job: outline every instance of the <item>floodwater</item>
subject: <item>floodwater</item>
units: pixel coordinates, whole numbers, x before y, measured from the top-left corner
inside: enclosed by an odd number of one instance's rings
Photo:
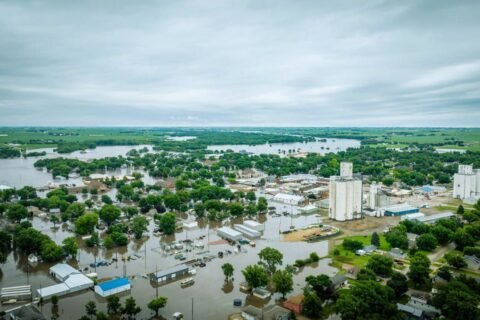
[[[306,259],[311,252],[315,252],[320,256],[325,256],[328,252],[329,241],[323,241],[312,243],[282,241],[282,231],[288,230],[292,227],[300,227],[319,222],[319,216],[284,216],[276,217],[266,215],[257,217],[258,221],[265,224],[265,231],[262,239],[256,240],[256,247],[245,245],[240,253],[227,254],[222,258],[216,258],[207,263],[206,267],[196,269],[195,284],[186,288],[181,288],[178,280],[158,287],[158,295],[168,297],[168,304],[160,313],[170,320],[173,312],[182,312],[186,319],[192,319],[192,298],[194,319],[226,319],[229,313],[239,312],[240,309],[233,306],[233,299],[240,298],[244,303],[259,306],[275,303],[276,295],[265,302],[240,291],[239,284],[244,280],[241,270],[258,261],[258,251],[268,246],[279,249],[284,255],[283,264],[293,264],[296,259]],[[147,303],[157,295],[157,288],[147,279],[146,275],[157,270],[161,270],[182,263],[164,250],[165,246],[176,241],[201,239],[205,245],[204,249],[189,248],[189,251],[181,250],[188,261],[227,250],[234,252],[236,248],[220,240],[216,234],[216,229],[223,224],[217,223],[209,223],[199,219],[199,227],[193,230],[182,230],[172,236],[158,237],[153,235],[154,224],[151,220],[148,232],[139,240],[132,239],[128,246],[109,250],[92,248],[87,248],[79,237],[80,249],[76,259],[65,261],[73,266],[80,269],[86,273],[97,272],[100,281],[114,277],[126,275],[131,279],[133,287],[130,293],[121,296],[122,303],[128,296],[133,296],[142,310],[136,319],[148,319],[154,314],[146,307]],[[42,263],[34,267],[29,267],[25,256],[12,251],[5,264],[0,266],[0,287],[5,287],[32,284],[34,294],[38,288],[52,285],[56,283],[47,273],[52,264]],[[0,183],[18,188],[27,185],[42,187],[52,180],[52,175],[44,170],[37,170],[32,165],[40,157],[0,160]],[[95,301],[99,310],[106,311],[106,301],[91,290],[86,290],[76,294],[60,297],[58,311],[59,319],[78,319],[85,313],[85,304],[91,300]],[[48,148],[46,157],[65,157],[86,160],[97,158],[124,155],[130,150],[142,148],[145,146],[117,146],[113,147],[99,147],[86,153],[76,152],[60,156]],[[324,259],[319,262],[301,269],[294,277],[294,294],[301,293],[305,277],[322,273],[332,276],[338,271],[328,265],[329,259]],[[53,224],[36,216],[32,221],[35,228],[50,236],[59,245],[64,238],[74,235],[67,230],[68,224],[57,225],[57,229],[52,229]],[[225,284],[221,265],[227,262],[231,263],[235,269],[233,283]],[[268,201],[270,206],[276,207],[277,213],[287,212],[294,213],[299,208]],[[112,263],[108,266],[91,269],[88,264],[101,259]],[[338,141],[329,143],[318,142],[298,145],[303,146],[302,151],[310,151],[306,147],[317,143],[326,147],[336,142],[339,147],[344,141]],[[50,303],[46,302],[41,308],[46,317],[51,318],[52,308]],[[108,173],[112,175],[129,174],[131,169],[121,169]],[[82,185],[81,177],[62,181],[71,184]],[[144,173],[146,183],[153,184],[156,180]],[[241,219],[224,222],[225,226],[242,222]],[[17,305],[1,305],[0,310],[9,310]],[[125,263],[120,258],[125,255],[133,258]],[[282,144],[287,150],[298,144]],[[114,196],[115,190],[111,190],[110,196]],[[342,144],[345,148],[353,145]],[[115,257],[119,262],[112,262]],[[187,219],[192,217],[182,216]]]
[[[284,255],[283,264],[293,264],[296,259],[305,259],[312,251],[324,257],[328,252],[328,240],[314,243],[294,242],[284,242],[279,231],[289,229],[291,225],[297,227],[305,226],[319,221],[316,216],[276,217],[267,215],[258,217],[259,222],[265,223],[265,239],[258,239],[254,248],[248,245],[243,246],[242,252],[229,254],[212,260],[203,268],[198,267],[194,285],[182,289],[178,280],[158,287],[158,295],[168,297],[167,307],[160,312],[169,320],[174,312],[182,312],[186,319],[192,319],[192,297],[194,319],[226,319],[228,314],[240,311],[233,304],[233,299],[240,298],[245,303],[260,306],[273,303],[280,297],[276,294],[266,302],[239,291],[239,284],[244,280],[241,271],[248,265],[258,262],[258,251],[268,246],[279,249]],[[156,270],[161,270],[181,263],[162,249],[166,244],[187,239],[193,240],[205,236],[202,240],[206,247],[202,249],[191,249],[191,253],[180,250],[190,260],[227,250],[234,252],[235,247],[225,243],[216,244],[219,239],[214,230],[222,225],[215,223],[207,224],[200,219],[199,227],[193,230],[183,230],[170,237],[153,237],[154,223],[150,222],[149,231],[141,240],[132,240],[127,247],[109,250],[86,248],[80,238],[81,248],[76,259],[66,261],[86,273],[97,272],[99,280],[126,275],[132,279],[133,290],[121,298],[122,303],[131,294],[143,310],[136,319],[145,319],[153,315],[145,305],[156,296],[156,288],[143,276]],[[17,253],[11,253],[2,269],[3,273],[0,282],[0,287],[23,285],[30,283],[34,290],[56,283],[48,274],[48,269],[52,264],[40,264],[36,267],[27,267],[26,257]],[[95,301],[99,310],[106,310],[106,301],[91,290],[87,290],[68,296],[62,296],[59,301],[59,313],[60,319],[78,318],[84,314],[84,305],[91,300]],[[323,273],[332,276],[338,270],[328,265],[329,259],[323,259],[319,263],[303,268],[294,277],[294,294],[302,292],[305,276]],[[52,230],[52,224],[35,216],[32,222],[34,227],[51,236],[58,244],[65,238],[72,235],[64,225]],[[235,267],[234,280],[231,284],[225,284],[221,265],[228,262]],[[116,257],[119,262],[107,266],[94,269],[89,267],[90,263],[101,260],[111,261]],[[48,319],[51,314],[51,305],[48,301],[41,307]],[[135,258],[125,263],[120,260],[124,254]],[[241,219],[226,224],[241,223]],[[2,306],[4,311],[13,306]]]
[[[318,138],[317,141],[307,142],[283,143],[278,143],[255,145],[216,145],[208,146],[206,150],[217,151],[222,151],[231,150],[235,152],[243,152],[252,153],[257,155],[262,154],[277,154],[283,156],[287,155],[290,153],[308,152],[313,153],[318,153],[323,155],[331,152],[335,153],[340,151],[344,151],[349,148],[359,148],[361,144],[359,140],[347,139],[322,139]]]
[[[6,185],[12,187],[20,188],[27,185],[35,187],[43,187],[53,180],[52,175],[45,169],[36,169],[33,164],[39,159],[63,157],[64,158],[77,159],[85,161],[107,157],[126,156],[127,152],[133,149],[140,149],[146,146],[151,151],[151,146],[139,145],[137,146],[112,146],[98,147],[95,149],[88,149],[86,153],[82,153],[78,151],[67,154],[59,154],[54,152],[52,148],[40,149],[34,150],[39,152],[43,151],[47,152],[46,156],[8,159],[0,159],[0,185]],[[64,181],[56,181],[54,182],[73,184],[79,186],[83,185],[82,178],[70,178]],[[121,169],[114,171],[106,172],[111,175],[116,175],[129,174],[129,169]],[[153,184],[155,182],[147,174],[145,178],[147,183]]]

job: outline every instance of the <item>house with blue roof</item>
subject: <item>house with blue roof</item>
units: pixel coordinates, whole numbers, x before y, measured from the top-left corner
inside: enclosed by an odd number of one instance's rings
[[[131,289],[131,284],[128,278],[122,277],[123,278],[119,278],[103,282],[95,286],[95,292],[101,296],[106,297],[127,291]]]

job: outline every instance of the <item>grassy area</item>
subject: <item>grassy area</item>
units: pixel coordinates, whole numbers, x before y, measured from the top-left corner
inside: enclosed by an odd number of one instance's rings
[[[352,252],[348,250],[344,249],[342,244],[335,246],[335,250],[339,251],[339,255],[334,255],[333,251],[330,255],[332,259],[332,265],[336,267],[341,268],[342,264],[349,264],[361,267],[365,266],[370,258],[370,256],[359,256]],[[367,236],[352,236],[343,238],[343,240],[347,239],[354,240],[362,242],[366,246],[371,245],[371,236],[369,235]],[[383,235],[379,234],[380,240],[380,249],[386,251],[390,250],[390,245],[386,241]]]

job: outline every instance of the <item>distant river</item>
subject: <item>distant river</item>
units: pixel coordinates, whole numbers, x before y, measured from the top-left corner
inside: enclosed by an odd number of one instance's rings
[[[336,153],[340,151],[344,151],[349,148],[359,148],[361,144],[359,140],[347,139],[319,139],[317,141],[309,142],[283,143],[276,143],[256,145],[214,145],[207,147],[208,150],[215,151],[222,151],[231,150],[237,152],[244,152],[256,154],[277,154],[281,156],[285,156],[291,153],[307,152],[308,153],[318,153],[323,155],[331,152]]]
[[[98,147],[95,149],[88,149],[86,153],[78,151],[67,154],[59,154],[53,151],[53,148],[39,149],[33,150],[40,152],[44,151],[47,152],[47,156],[7,159],[0,159],[0,185],[6,185],[12,187],[20,188],[26,185],[37,187],[42,187],[47,185],[49,181],[53,181],[51,173],[47,172],[46,169],[40,170],[35,168],[34,164],[37,160],[47,158],[57,158],[61,157],[66,158],[83,160],[83,161],[108,157],[122,156],[126,156],[127,152],[133,149],[140,149],[144,147],[151,149],[151,146],[141,145],[135,146],[110,146]],[[66,182],[70,184],[83,185],[82,178],[69,178]],[[128,174],[126,169],[114,171],[108,172],[113,175]]]

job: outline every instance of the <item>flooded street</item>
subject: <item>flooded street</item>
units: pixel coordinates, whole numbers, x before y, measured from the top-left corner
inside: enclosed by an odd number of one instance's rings
[[[240,291],[239,285],[244,279],[240,271],[248,265],[258,261],[258,252],[263,248],[269,246],[280,250],[284,254],[283,265],[293,264],[296,259],[305,259],[312,251],[323,257],[328,253],[328,241],[312,243],[282,241],[278,230],[282,225],[299,227],[317,222],[318,218],[314,216],[278,217],[265,216],[265,237],[270,240],[256,240],[256,248],[245,244],[241,253],[226,254],[223,258],[215,258],[203,268],[196,268],[195,283],[187,288],[181,288],[178,280],[158,287],[158,295],[168,297],[167,307],[160,312],[168,317],[178,311],[183,313],[186,319],[191,319],[191,300],[194,296],[194,313],[196,319],[225,319],[228,314],[238,311],[233,305],[233,299],[240,298],[246,303],[259,306],[274,303],[275,295],[269,300],[263,301]],[[227,250],[234,251],[235,247],[218,240],[215,230],[220,224],[205,225],[201,220],[198,229],[178,232],[172,237],[156,237],[151,235],[155,224],[150,223],[148,235],[139,240],[132,240],[127,247],[109,250],[88,248],[82,245],[76,260],[66,260],[70,264],[86,273],[97,272],[99,280],[126,275],[133,280],[131,294],[123,296],[122,300],[131,295],[143,309],[138,319],[145,319],[151,316],[151,312],[146,308],[146,304],[156,296],[156,289],[144,275],[160,270],[182,263],[161,249],[165,244],[188,239],[192,240],[204,236],[205,249],[194,249],[190,252],[181,251],[186,255],[187,261],[209,255],[217,256],[217,252]],[[3,275],[0,281],[0,287],[31,284],[34,290],[57,283],[48,274],[49,264],[43,263],[36,267],[27,268],[26,256],[11,253],[6,264],[2,266]],[[60,319],[71,319],[72,312],[78,317],[84,313],[84,305],[91,300],[97,302],[98,309],[106,311],[106,300],[98,296],[91,289],[59,298],[59,309]],[[336,269],[328,266],[328,260],[324,259],[318,263],[304,268],[294,276],[294,293],[301,293],[305,276],[323,273],[331,276],[336,273]],[[55,232],[51,228],[52,224],[36,217],[32,220],[34,227],[49,235],[58,243],[72,234],[60,226]],[[235,269],[233,283],[225,285],[221,265],[227,262],[231,263]],[[104,267],[90,268],[89,264],[95,261],[105,260],[111,262],[114,257],[119,261]],[[51,312],[51,306],[48,301],[42,308],[48,319]],[[120,258],[125,255],[135,259],[124,263]],[[242,222],[238,219],[235,223]]]

